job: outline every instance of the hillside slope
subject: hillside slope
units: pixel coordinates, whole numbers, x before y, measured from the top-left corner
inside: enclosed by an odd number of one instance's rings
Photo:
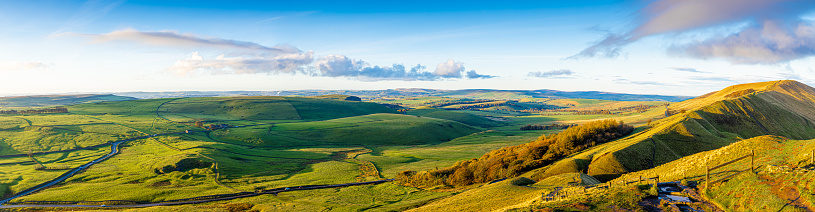
[[[804,84],[794,81],[774,81],[731,86],[723,90],[671,105],[670,110],[675,111],[686,111],[652,123],[650,128],[615,142],[605,144],[573,156],[538,171],[538,179],[576,170],[580,170],[601,180],[612,179],[624,173],[647,169],[700,152],[719,148],[742,139],[765,135],[775,135],[795,139],[813,139],[815,135],[815,89]]]

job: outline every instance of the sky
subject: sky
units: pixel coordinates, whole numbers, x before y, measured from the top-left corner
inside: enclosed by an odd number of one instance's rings
[[[697,96],[735,84],[789,79],[815,86],[815,0],[642,0],[522,1],[239,1],[129,1],[121,0],[61,1],[0,1],[0,96],[62,93],[152,91],[226,91],[241,90],[264,91],[318,89],[339,90],[368,90],[410,88],[602,91],[623,93]]]

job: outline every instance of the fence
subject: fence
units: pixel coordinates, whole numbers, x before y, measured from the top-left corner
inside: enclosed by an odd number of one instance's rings
[[[586,186],[578,186],[563,188],[558,187],[553,191],[548,194],[545,193],[541,195],[541,200],[548,201],[554,201],[564,199],[568,199],[576,196],[583,195],[590,193],[588,189],[593,189],[597,190],[604,189],[608,190],[614,187],[623,187],[628,185],[633,184],[639,185],[644,183],[647,184],[652,184],[656,186],[661,183],[659,181],[659,176],[648,178],[644,178],[640,175],[638,178],[630,179],[625,179],[618,181],[611,181],[604,183]]]
[[[729,179],[737,175],[747,171],[754,171],[755,168],[754,163],[755,154],[753,150],[750,151],[752,152],[748,155],[743,156],[739,158],[729,161],[711,168],[709,166],[706,168],[705,181],[705,187],[706,191],[709,187],[709,184],[714,183],[721,182],[725,180]],[[750,169],[746,169],[724,177],[720,179],[713,181],[710,180],[710,171],[716,170],[741,160],[748,158],[749,156],[751,165]]]

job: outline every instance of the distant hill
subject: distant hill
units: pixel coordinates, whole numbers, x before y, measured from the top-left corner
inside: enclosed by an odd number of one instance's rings
[[[0,108],[6,109],[13,108],[49,107],[53,106],[70,105],[88,103],[111,101],[119,101],[132,100],[137,99],[132,97],[120,96],[108,94],[103,94],[99,95],[95,94],[82,94],[78,95],[50,95],[28,96],[4,97],[0,97]]]
[[[596,99],[622,101],[663,101],[676,102],[686,100],[692,97],[684,96],[647,95],[633,94],[627,94],[596,91],[563,91],[543,89],[541,90],[501,90],[479,89],[472,89],[468,90],[448,91],[442,96],[475,98],[498,99],[540,98],[569,99]]]
[[[571,170],[580,170],[601,180],[608,180],[629,172],[648,169],[700,152],[719,148],[741,140],[766,135],[773,135],[796,139],[815,139],[815,89],[804,84],[794,81],[772,81],[766,82],[736,85],[696,98],[673,104],[669,108],[675,115],[653,122],[649,128],[615,142],[607,143],[560,161],[549,167],[538,170],[538,178],[556,175]]]
[[[686,100],[693,97],[685,96],[647,95],[633,94],[626,94],[596,91],[578,91],[536,90],[497,90],[485,89],[451,90],[421,89],[416,88],[412,89],[365,90],[302,90],[280,91],[194,91],[172,92],[136,92],[116,93],[117,95],[133,97],[143,99],[185,97],[213,97],[236,96],[315,96],[338,95],[356,96],[371,99],[369,98],[394,96],[417,97],[429,96],[450,97],[481,99],[498,99],[502,100],[509,99],[534,98],[573,99],[594,99],[624,101],[663,101],[676,102]]]

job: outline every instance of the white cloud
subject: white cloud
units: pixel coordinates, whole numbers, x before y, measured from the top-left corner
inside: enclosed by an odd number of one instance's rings
[[[463,63],[455,62],[454,60],[450,59],[445,62],[439,63],[433,73],[434,75],[443,77],[448,78],[461,78],[462,74],[465,70]]]
[[[329,77],[350,77],[365,81],[393,80],[416,81],[429,81],[440,80],[444,78],[462,78],[462,72],[464,72],[464,67],[459,63],[450,60],[446,63],[439,64],[434,72],[425,71],[425,66],[419,64],[407,70],[405,66],[400,64],[396,64],[389,66],[371,66],[367,63],[361,60],[354,60],[342,55],[329,55],[318,59],[314,64],[314,68],[319,72],[315,75]],[[494,76],[477,74],[473,69],[466,73],[467,78],[490,78]]]
[[[42,69],[46,69],[53,65],[49,64],[48,64],[40,62],[20,62],[15,61],[11,62],[8,62],[0,63],[0,70],[27,70]]]
[[[321,76],[335,77],[342,76],[355,76],[359,75],[360,69],[364,67],[365,63],[360,60],[353,60],[343,55],[329,55],[319,59],[315,62],[314,67],[319,71]]]

